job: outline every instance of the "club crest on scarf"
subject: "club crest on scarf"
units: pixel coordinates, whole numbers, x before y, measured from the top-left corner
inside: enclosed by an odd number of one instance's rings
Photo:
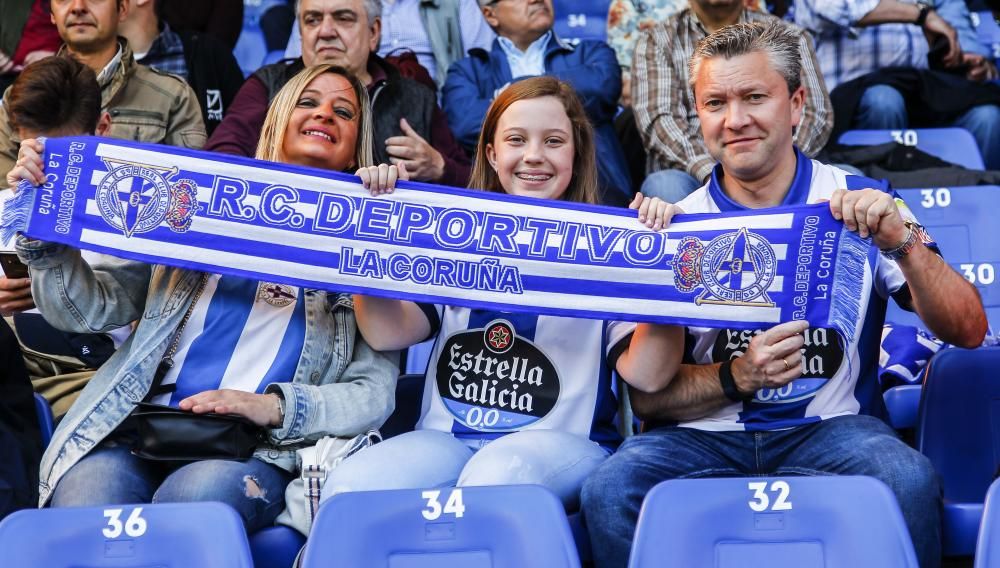
[[[262,300],[271,305],[279,308],[288,306],[295,302],[297,298],[296,289],[291,286],[273,283],[261,282],[258,286],[256,301]]]
[[[105,158],[104,162],[110,168],[97,185],[96,200],[101,215],[108,224],[121,231],[127,237],[137,234],[152,231],[165,221],[169,229],[179,233],[186,232],[199,208],[195,182],[185,179],[179,180],[171,186],[167,178],[176,174],[178,170],[157,168],[149,165]]]
[[[776,255],[770,243],[757,233],[742,228],[737,231],[725,233],[714,238],[706,245],[696,237],[684,237],[671,261],[675,287],[681,292],[692,292],[699,287],[704,290],[695,300],[695,304],[713,304],[770,307],[775,306],[766,292],[773,282],[776,269]]]

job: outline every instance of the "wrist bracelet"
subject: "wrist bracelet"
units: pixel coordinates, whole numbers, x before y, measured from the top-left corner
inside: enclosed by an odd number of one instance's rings
[[[745,394],[741,393],[737,387],[731,370],[732,364],[732,360],[727,360],[722,363],[719,368],[719,379],[724,395],[730,400],[734,402],[745,402],[753,399],[756,393]]]
[[[282,427],[284,423],[286,408],[286,402],[284,398],[281,394],[277,393],[272,393],[276,395],[275,396],[279,413],[279,417],[278,428]]]

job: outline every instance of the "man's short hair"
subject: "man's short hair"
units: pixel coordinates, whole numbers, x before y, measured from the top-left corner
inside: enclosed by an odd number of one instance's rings
[[[767,23],[753,22],[735,24],[723,27],[699,41],[689,61],[689,83],[693,90],[700,66],[704,60],[719,57],[728,59],[755,52],[761,52],[766,54],[775,70],[784,77],[790,94],[795,92],[801,85],[801,57],[799,48],[801,33],[778,19]]]
[[[381,0],[363,0],[363,4],[367,14],[368,25],[372,26],[377,18],[381,18],[382,10]],[[295,16],[297,20],[299,16],[301,0],[295,0]]]
[[[30,64],[23,70],[10,88],[6,109],[13,127],[39,134],[56,132],[67,133],[92,134],[96,129],[101,113],[101,90],[93,70],[69,56],[51,56]]]

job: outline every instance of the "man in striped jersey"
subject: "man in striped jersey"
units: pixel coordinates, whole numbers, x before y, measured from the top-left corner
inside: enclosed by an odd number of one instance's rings
[[[901,441],[878,417],[881,399],[877,383],[879,339],[888,296],[917,312],[931,330],[947,342],[966,347],[978,346],[985,334],[986,322],[977,291],[937,255],[933,244],[885,182],[856,176],[808,158],[793,146],[793,129],[801,120],[803,104],[797,34],[781,24],[746,24],[726,27],[702,40],[691,59],[692,89],[705,143],[718,164],[706,184],[676,205],[679,211],[705,213],[829,201],[833,215],[873,244],[862,273],[844,285],[862,288],[852,337],[841,340],[832,329],[810,329],[801,321],[786,322],[764,331],[687,328],[688,361],[664,390],[649,395],[632,390],[634,412],[659,426],[629,440],[588,480],[582,496],[598,566],[625,566],[642,498],[654,485],[666,479],[686,477],[801,475],[869,475],[886,483],[897,496],[922,566],[936,566],[940,561],[940,491],[930,461]],[[741,232],[728,255],[720,255],[717,272],[728,272],[727,287],[753,286],[757,270],[750,251],[758,244]],[[817,233],[813,245],[798,252],[814,256],[811,265],[822,271],[833,251]],[[673,208],[654,203],[669,215]]]

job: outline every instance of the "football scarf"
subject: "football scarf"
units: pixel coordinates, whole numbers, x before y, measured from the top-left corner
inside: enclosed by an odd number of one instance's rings
[[[355,177],[341,173],[176,148],[86,137],[48,139],[44,156],[46,183],[34,188],[24,181],[4,209],[2,224],[7,238],[18,230],[31,237],[141,261],[298,286],[446,304],[577,317],[753,329],[801,318],[852,337],[859,318],[861,286],[870,245],[833,219],[826,204],[723,214],[678,215],[668,231],[652,232],[639,223],[634,211],[403,182],[393,194],[372,198]]]

